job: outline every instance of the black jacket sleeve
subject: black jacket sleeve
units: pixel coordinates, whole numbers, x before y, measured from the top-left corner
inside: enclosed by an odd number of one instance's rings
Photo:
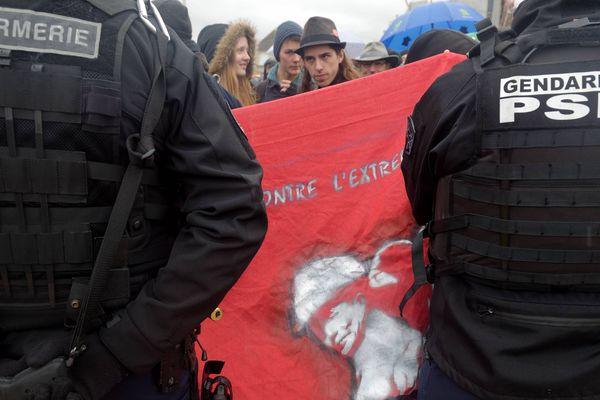
[[[180,189],[181,207],[184,223],[176,239],[167,264],[159,270],[156,278],[146,283],[140,294],[105,327],[99,333],[101,340],[128,369],[136,373],[145,372],[157,363],[163,353],[177,344],[215,308],[241,275],[257,251],[265,235],[267,223],[261,188],[262,170],[243,133],[220,96],[211,77],[205,74],[199,62],[179,40],[172,40],[169,45],[166,73],[167,87],[166,104],[163,116],[155,134],[158,168],[172,178]],[[152,64],[151,35],[137,21],[125,41],[122,77],[124,113],[124,131],[134,132],[136,120],[144,106],[149,88],[151,73],[146,71]]]
[[[475,100],[476,80],[471,61],[468,60],[457,65],[449,72],[436,80],[417,103],[411,117],[415,131],[406,135],[412,135],[412,147],[406,146],[403,156],[402,166],[407,194],[411,203],[413,214],[417,223],[423,225],[432,220],[437,184],[440,178],[460,170],[474,160],[477,153],[476,111]]]

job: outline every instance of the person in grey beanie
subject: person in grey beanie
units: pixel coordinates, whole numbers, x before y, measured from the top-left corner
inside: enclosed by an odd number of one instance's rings
[[[299,48],[301,36],[303,31],[300,25],[292,21],[285,21],[278,26],[275,35],[273,47],[273,52],[277,63],[269,72],[265,80],[260,83],[256,88],[257,102],[265,102],[291,96],[296,94],[301,83],[302,59],[295,51]]]

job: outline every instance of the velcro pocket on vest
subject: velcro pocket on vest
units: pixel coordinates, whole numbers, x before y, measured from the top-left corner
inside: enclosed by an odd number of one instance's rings
[[[36,73],[25,70],[6,70],[0,69],[0,80],[2,84],[2,90],[0,90],[0,106],[18,109],[35,110],[73,114],[81,114],[81,77],[60,74],[44,73]]]
[[[83,127],[84,131],[106,134],[118,134],[120,130],[121,109],[122,111],[120,85],[115,82],[103,82],[100,84],[97,80],[92,83],[87,81],[84,89],[83,106],[82,112],[83,116]]]
[[[88,192],[88,174],[85,153],[79,152],[52,150],[45,151],[46,158],[36,158],[34,149],[20,148],[18,157],[10,157],[6,147],[0,147],[0,201],[14,201],[14,193],[24,194],[24,201],[39,202],[39,195],[49,195],[48,201],[73,204],[85,204]]]
[[[91,231],[71,232],[66,231],[57,233],[0,233],[0,264],[18,265],[90,264],[93,259],[93,243]]]

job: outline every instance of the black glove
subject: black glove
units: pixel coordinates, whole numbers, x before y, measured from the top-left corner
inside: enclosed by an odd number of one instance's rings
[[[4,335],[0,341],[0,376],[7,377],[11,377],[24,370],[29,367],[34,368],[39,368],[45,365],[53,359],[57,357],[65,356],[68,352],[68,348],[71,336],[70,331],[60,330],[38,330],[32,331],[16,332]]]
[[[32,368],[39,368],[45,365],[55,358],[60,357],[66,358],[69,353],[69,348],[72,337],[72,331],[60,330],[45,331],[33,332],[24,342],[24,350],[25,360],[28,366]]]
[[[27,365],[25,361],[24,357],[22,357],[15,359],[3,355],[0,359],[0,377],[13,377],[13,376],[27,368]]]
[[[96,334],[90,334],[82,342],[87,347],[79,356],[72,367],[67,369],[69,373],[57,377],[50,383],[37,384],[29,390],[25,396],[25,400],[99,400],[105,395],[117,384],[127,376],[128,372],[101,342]],[[0,341],[0,376],[11,377],[28,368],[38,369],[43,367],[57,357],[64,357],[68,354],[73,332],[62,330],[43,330],[14,333],[4,337]]]
[[[22,351],[21,343],[15,343],[12,335],[2,335],[0,338],[0,377],[11,377],[15,375],[26,368],[27,368]]]
[[[85,400],[98,400],[104,397],[112,388],[123,380],[128,375],[128,371],[113,355],[110,351],[100,340],[97,334],[91,334],[82,341],[86,348],[75,361],[74,365],[70,369],[72,379],[77,393]]]
[[[51,384],[40,384],[27,391],[25,396],[25,400],[84,400],[79,394],[75,393],[72,381],[67,377],[57,377],[53,379]]]
[[[31,400],[83,400],[73,392],[74,389],[64,364],[64,357],[70,341],[70,333],[63,330],[37,330],[11,333],[3,336],[0,342],[0,350],[3,357],[0,361],[0,375],[11,379],[17,392],[22,388],[26,391],[16,396],[20,399]],[[45,378],[44,367],[54,359],[61,357],[48,366],[50,372]],[[56,369],[57,375],[51,378]],[[63,368],[59,368],[62,363]],[[16,395],[13,393],[8,396]]]

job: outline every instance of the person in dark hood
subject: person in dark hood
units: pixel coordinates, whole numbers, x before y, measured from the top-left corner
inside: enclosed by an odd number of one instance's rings
[[[468,53],[470,57],[436,80],[418,102],[408,122],[402,166],[407,192],[416,222],[427,226],[421,234],[429,238],[428,267],[419,251],[414,252],[415,287],[429,280],[435,283],[430,308],[430,325],[426,340],[426,355],[419,381],[419,398],[435,400],[582,399],[600,399],[600,285],[600,163],[598,97],[600,90],[600,2],[593,0],[525,0],[515,12],[512,29],[497,33],[488,21],[478,24],[480,45]]]
[[[477,43],[476,41],[464,33],[448,29],[432,29],[418,36],[408,50],[406,55],[405,64],[409,64],[447,51],[459,54],[465,54],[473,48]]]
[[[213,25],[208,25],[202,29],[198,36],[197,43],[200,50],[205,57],[206,62],[204,65],[207,72],[209,71],[210,62],[212,61],[218,44],[220,40],[225,33],[229,25],[225,24],[211,24]],[[218,86],[222,95],[232,110],[233,109],[238,108],[242,106],[241,102],[222,85],[219,83],[219,79],[215,76],[216,81],[220,84]]]
[[[187,7],[178,0],[155,0],[154,3],[161,15],[165,24],[171,28],[193,53],[200,53],[200,49],[196,43],[192,39],[192,26]]]
[[[263,65],[263,71],[262,78],[263,80],[267,79],[268,74],[273,67],[277,64],[277,62],[273,57],[272,59],[271,57],[267,59]]]
[[[205,26],[200,32],[197,39],[197,43],[200,49],[205,55],[207,59],[208,63],[210,63],[214,56],[218,43],[225,33],[229,26],[228,24],[218,23]]]

